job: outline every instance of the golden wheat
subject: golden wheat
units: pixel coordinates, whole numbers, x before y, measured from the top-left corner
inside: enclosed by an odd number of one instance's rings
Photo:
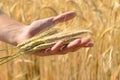
[[[0,66],[0,80],[120,80],[120,27],[120,1],[118,0],[0,0],[0,8],[6,13],[13,18],[14,18],[27,24],[30,24],[32,21],[44,18],[49,17],[55,16],[64,12],[70,11],[73,10],[77,12],[77,17],[72,20],[69,22],[65,22],[62,24],[56,26],[63,30],[71,32],[74,30],[89,29],[93,31],[94,35],[91,37],[94,43],[94,47],[93,48],[81,49],[77,51],[72,54],[70,54],[62,56],[53,56],[39,57],[32,55],[28,56],[25,55],[21,56],[10,62]],[[1,51],[0,56],[10,55],[10,53],[13,53],[17,50],[11,46],[7,44],[3,43],[2,42],[0,47]],[[30,61],[33,63],[29,63],[25,61]]]
[[[59,35],[54,35],[56,36],[52,35],[54,36],[50,35],[56,32],[56,29],[53,28],[53,29],[47,31],[43,33],[28,40],[24,42],[17,45],[17,46],[19,49],[19,51],[13,54],[3,57],[0,58],[0,65],[5,63],[23,54],[29,53],[33,53],[37,51],[44,50],[50,48],[56,44],[59,40],[64,40],[65,42],[65,44],[67,44],[73,40],[77,39],[75,38],[80,38],[77,36],[87,33],[91,33],[89,34],[93,33],[89,30],[82,30],[74,32],[67,34],[57,36]],[[41,39],[42,38],[44,39]]]

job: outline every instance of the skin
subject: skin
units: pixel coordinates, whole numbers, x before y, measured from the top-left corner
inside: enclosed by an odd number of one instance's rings
[[[0,12],[0,31],[1,29],[0,34],[0,40],[5,42],[16,46],[18,44],[22,42],[31,38],[37,34],[37,33],[45,31],[45,30],[50,28],[59,23],[67,21],[73,19],[76,15],[75,11],[74,13],[73,11],[64,13],[57,16],[52,17],[44,19],[38,20],[37,20],[33,22],[29,25],[25,25],[25,24],[12,19],[6,15],[1,11]],[[62,40],[58,41],[58,43],[57,43],[51,48],[45,50],[39,51],[33,54],[41,56],[56,55],[65,54],[69,52],[73,52],[81,48],[92,47],[93,45],[93,43],[92,43],[90,38],[88,37],[86,37],[82,39],[76,39],[69,43],[70,44],[64,45],[64,41]]]

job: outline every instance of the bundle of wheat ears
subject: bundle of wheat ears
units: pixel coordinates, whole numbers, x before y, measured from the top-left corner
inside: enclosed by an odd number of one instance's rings
[[[80,38],[80,35],[84,34],[88,33],[86,34],[90,34],[93,33],[89,30],[81,30],[65,34],[61,33],[63,32],[58,32],[58,29],[57,28],[54,28],[50,29],[32,38],[17,45],[17,49],[18,47],[19,49],[18,51],[14,53],[0,58],[0,65],[12,60],[13,59],[23,54],[31,53],[35,53],[37,51],[46,49],[51,47],[56,44],[59,40],[64,40],[65,42],[65,44],[67,44],[73,40],[77,38]],[[62,34],[59,34],[60,33]]]

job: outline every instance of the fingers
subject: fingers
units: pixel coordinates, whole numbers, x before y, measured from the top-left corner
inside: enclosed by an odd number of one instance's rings
[[[92,47],[93,45],[93,43],[92,42],[88,42],[87,44],[82,47]]]
[[[82,47],[92,47],[92,45],[91,46],[87,43],[91,42],[91,45],[92,43],[90,39],[91,38],[82,38],[84,39],[79,40],[81,39],[77,39],[68,44],[68,46],[62,51],[60,52],[64,53],[76,51],[78,49]]]
[[[56,53],[61,50],[59,49],[64,45],[64,41],[60,40],[62,41],[58,41],[51,49],[41,50],[43,51],[37,51],[35,54],[35,55],[42,56],[55,55],[55,53]]]
[[[81,40],[79,39],[77,39],[71,42],[67,45],[67,48],[71,49],[71,48],[79,46],[79,45],[81,42]]]
[[[59,51],[62,47],[63,45],[64,47],[64,41],[60,40],[62,41],[57,42],[51,49],[51,51],[55,53],[55,52]]]
[[[81,41],[81,44],[78,46],[83,47],[86,45],[90,42],[91,42],[91,40],[88,36],[87,38],[83,38]]]
[[[83,47],[83,48],[92,47],[93,46],[93,42],[91,42],[90,38],[83,38],[81,41],[81,42],[78,47],[74,48],[73,46],[73,49],[69,50],[69,52],[73,52]]]
[[[41,56],[55,55],[62,54],[66,54],[66,53],[75,51],[83,47],[92,47],[93,45],[93,44],[90,39],[91,38],[82,38],[84,39],[79,40],[81,39],[77,39],[69,43],[67,46],[63,47],[64,45],[64,41],[60,41],[54,45],[51,49],[43,50],[35,54]]]

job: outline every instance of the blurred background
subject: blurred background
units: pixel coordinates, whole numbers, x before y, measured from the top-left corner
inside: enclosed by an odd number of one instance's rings
[[[30,24],[33,21],[40,19],[58,15],[65,12],[70,11],[76,11],[77,15],[74,19],[55,26],[59,28],[69,32],[73,30],[74,31],[84,29],[88,29],[93,31],[93,35],[91,35],[91,38],[94,43],[94,47],[92,48],[81,49],[71,53],[64,55],[49,56],[43,57],[36,56],[27,54],[19,57],[3,65],[0,65],[0,80],[120,80],[120,0],[0,0],[0,9],[6,13],[6,14],[15,19],[26,24]],[[17,51],[16,47],[10,45],[3,42],[0,42],[0,55],[1,57],[6,55],[11,54]]]

